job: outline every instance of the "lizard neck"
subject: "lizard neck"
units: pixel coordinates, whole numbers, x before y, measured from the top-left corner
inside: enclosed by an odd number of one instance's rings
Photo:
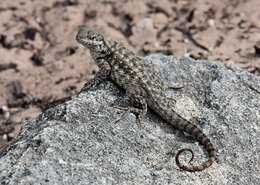
[[[90,53],[93,59],[94,59],[98,66],[99,66],[99,62],[101,58],[102,59],[106,60],[107,59],[111,56],[111,52],[109,51],[98,52],[95,50],[90,50]]]

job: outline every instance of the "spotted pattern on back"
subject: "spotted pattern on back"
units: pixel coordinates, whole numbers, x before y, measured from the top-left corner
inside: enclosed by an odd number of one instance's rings
[[[166,87],[163,82],[163,79],[159,73],[144,59],[135,55],[135,54],[120,44],[107,37],[104,38],[102,35],[87,28],[81,27],[77,35],[76,39],[79,43],[88,48],[93,58],[96,62],[100,69],[100,71],[96,74],[94,79],[90,82],[95,85],[108,76],[117,84],[121,87],[125,89],[129,98],[134,105],[139,105],[136,107],[132,107],[131,112],[137,114],[146,113],[147,105],[169,123],[175,127],[190,134],[202,144],[209,154],[209,159],[205,162],[198,166],[186,166],[179,162],[179,155],[187,150],[192,153],[192,160],[194,155],[192,150],[184,148],[178,152],[175,159],[178,167],[184,170],[192,172],[196,171],[200,171],[211,166],[216,159],[216,151],[209,139],[198,127],[175,112],[172,107],[173,105],[165,94]],[[140,115],[138,118],[141,119]]]

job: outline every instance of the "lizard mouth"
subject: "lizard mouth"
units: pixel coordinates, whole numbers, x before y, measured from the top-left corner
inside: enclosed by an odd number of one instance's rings
[[[76,37],[77,42],[83,45],[89,45],[89,44],[91,41],[87,39],[81,38],[78,34]]]
[[[76,38],[77,42],[88,48],[93,48],[98,47],[103,44],[103,42],[98,33],[90,29],[85,26],[80,26],[79,29],[78,34],[77,32]]]
[[[89,45],[87,44],[91,42],[91,40],[87,39],[86,35],[85,37],[81,35],[81,34],[80,30],[76,36],[76,39],[78,43],[85,45]]]

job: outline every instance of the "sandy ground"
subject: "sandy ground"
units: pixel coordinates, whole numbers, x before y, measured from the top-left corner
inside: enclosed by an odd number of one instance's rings
[[[222,64],[232,61],[236,65],[256,75],[260,75],[260,0],[222,0],[218,1],[204,0],[141,0],[44,0],[1,0],[0,5],[0,140],[0,150],[14,139],[17,135],[23,122],[36,116],[48,108],[64,102],[69,99],[79,91],[86,80],[90,79],[98,69],[89,55],[88,51],[75,42],[75,37],[78,26],[83,24],[96,29],[123,43],[130,49],[142,57],[152,53],[163,53],[167,55],[184,56],[189,56],[196,59],[203,59],[212,60]]]

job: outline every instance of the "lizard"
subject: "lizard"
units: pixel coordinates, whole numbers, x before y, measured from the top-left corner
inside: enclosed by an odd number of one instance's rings
[[[190,152],[192,156],[189,163],[194,159],[194,154],[192,150],[188,148],[185,148],[178,151],[175,158],[176,164],[181,170],[192,172],[201,171],[211,166],[216,160],[216,150],[208,137],[197,126],[178,114],[171,106],[168,101],[170,101],[165,92],[168,87],[164,83],[163,78],[160,73],[153,68],[145,59],[136,55],[131,51],[127,49],[120,43],[113,40],[109,37],[103,35],[96,31],[85,26],[79,26],[79,30],[76,36],[76,41],[89,50],[92,57],[100,69],[94,76],[95,77],[86,82],[80,92],[96,86],[104,80],[109,78],[120,87],[124,89],[129,99],[130,106],[126,107],[118,106],[117,108],[125,111],[118,121],[124,118],[129,113],[133,113],[136,117],[139,127],[141,126],[141,121],[143,117],[147,112],[148,107],[158,114],[161,118],[172,125],[176,128],[189,134],[195,138],[207,151],[209,155],[209,159],[200,165],[196,166],[182,164],[179,159],[180,154],[186,151]]]

